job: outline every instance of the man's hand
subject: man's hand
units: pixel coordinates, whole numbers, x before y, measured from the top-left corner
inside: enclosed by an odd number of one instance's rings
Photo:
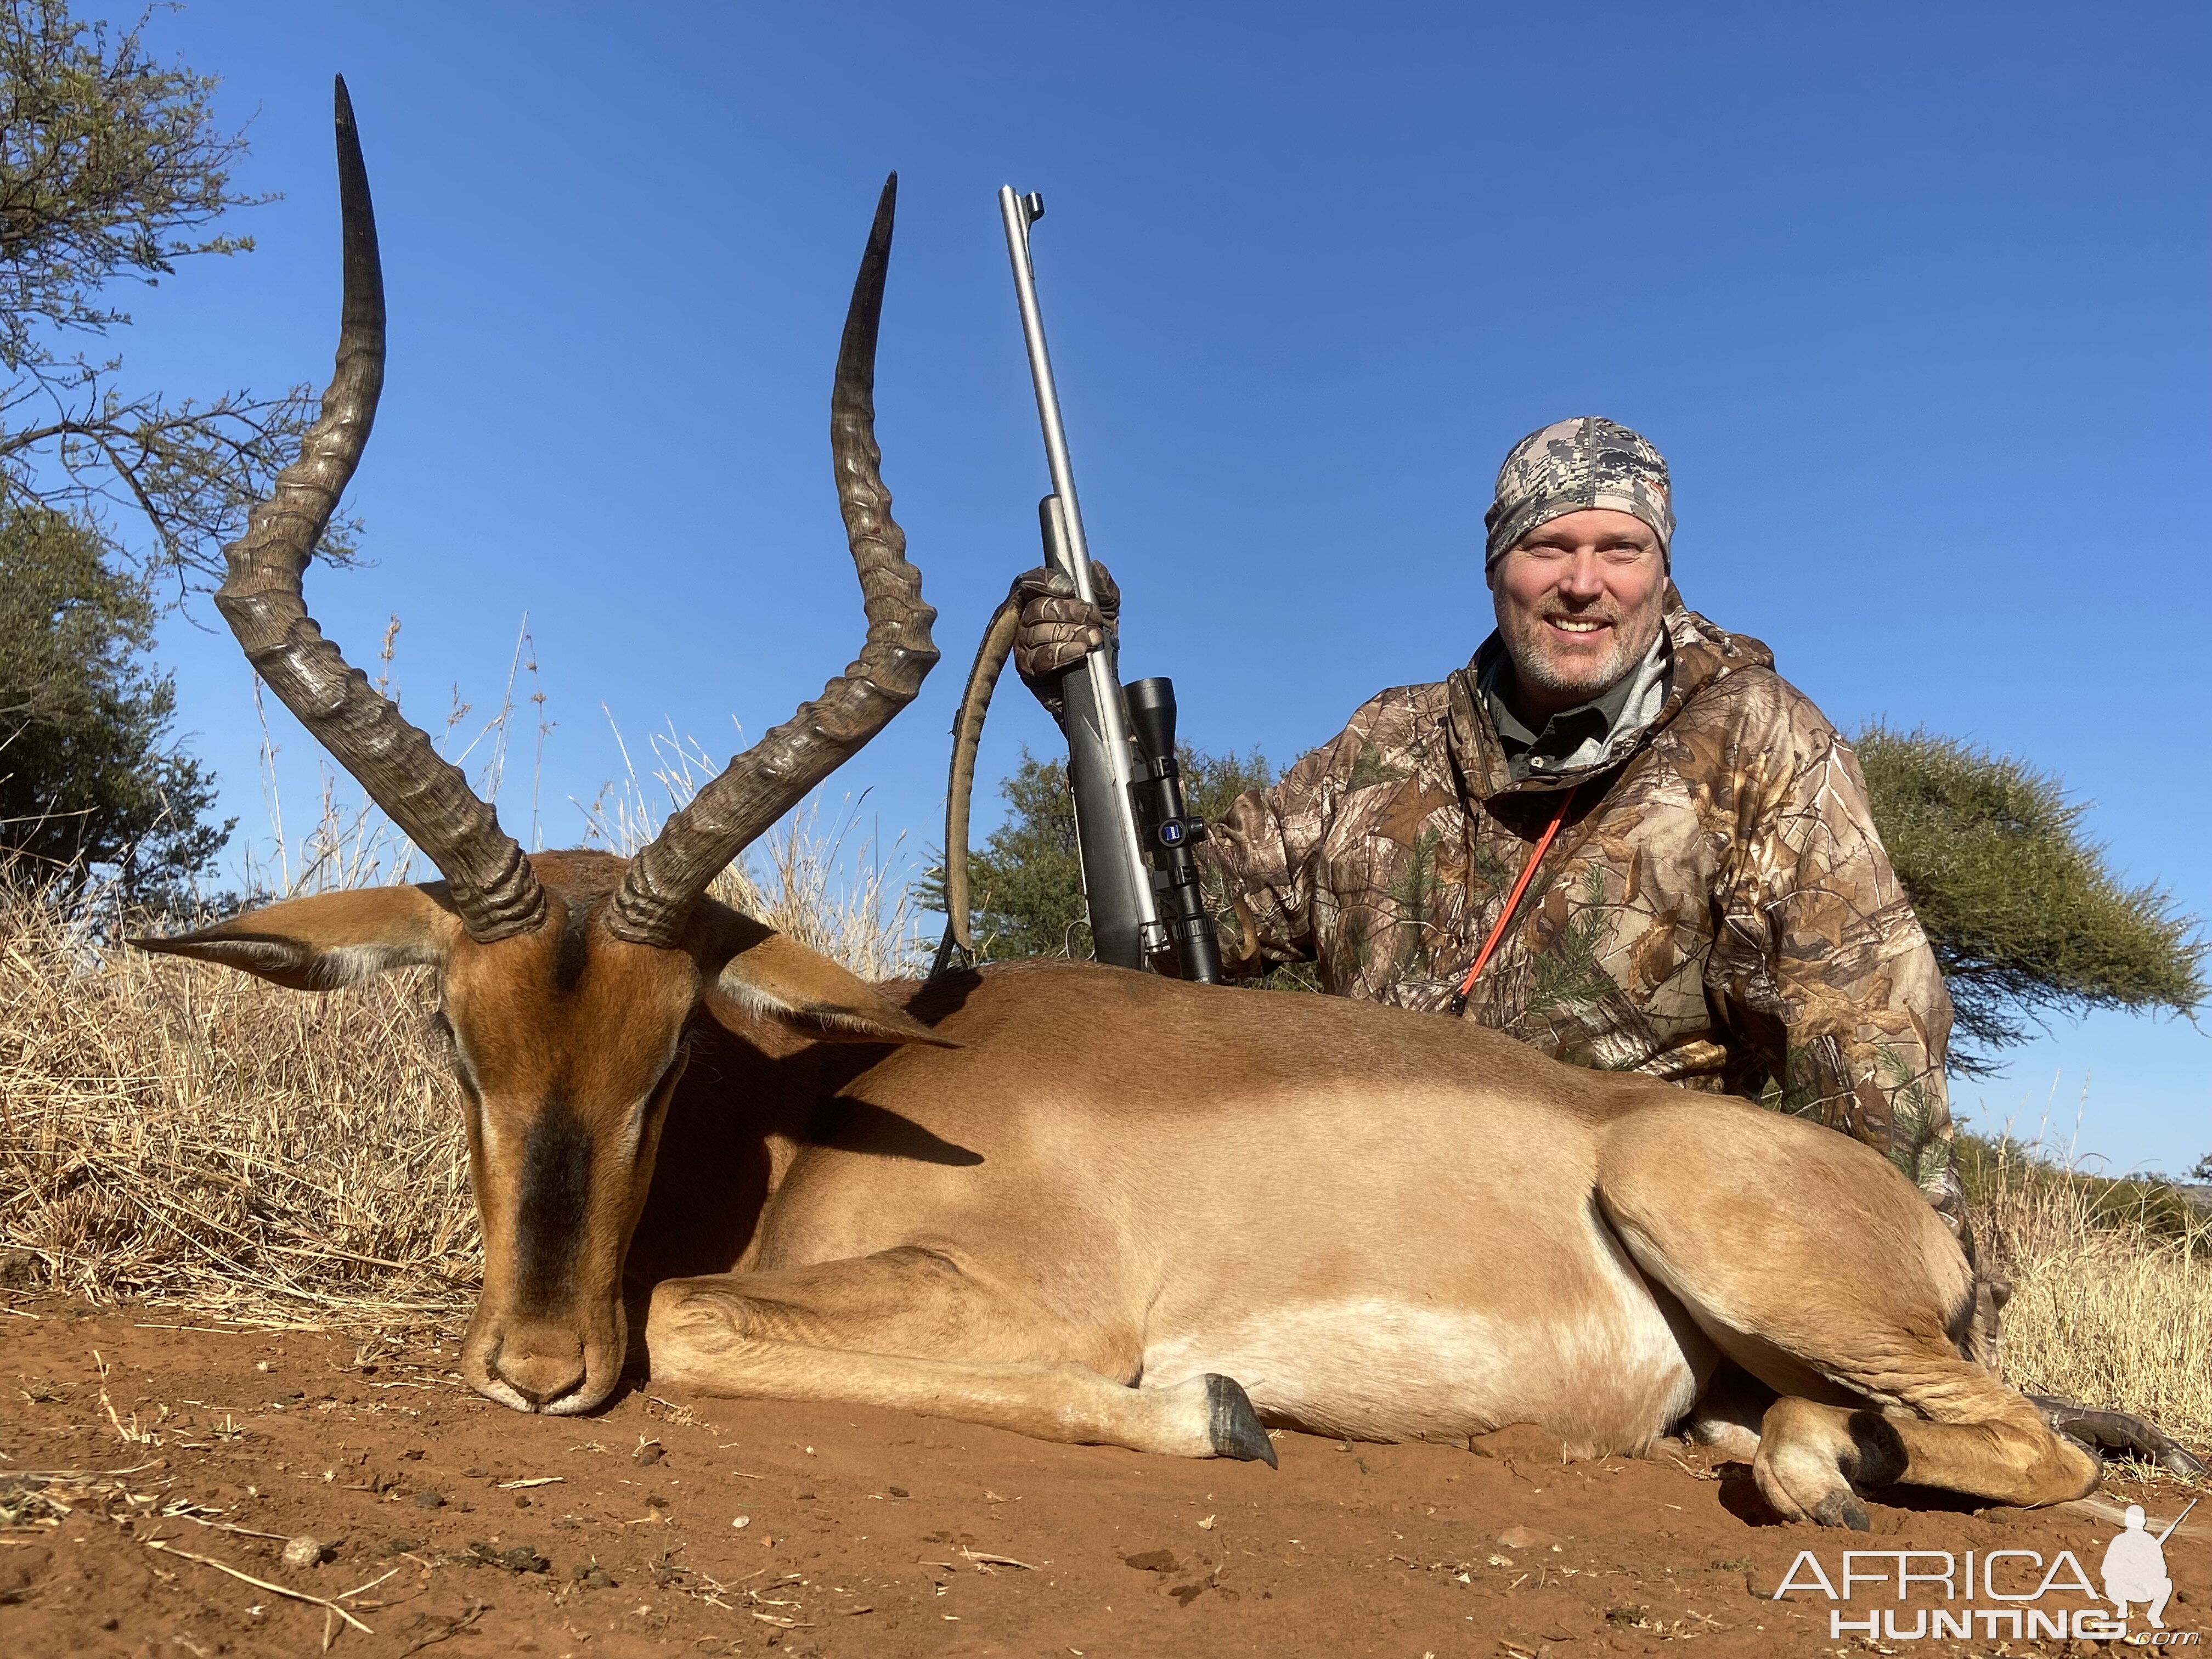
[[[1060,714],[1060,677],[1113,637],[1117,627],[1121,594],[1105,565],[1095,561],[1090,565],[1097,605],[1080,600],[1069,577],[1045,567],[1025,572],[1014,581],[1012,592],[1022,603],[1013,653],[1015,670],[1033,695],[1057,719]]]

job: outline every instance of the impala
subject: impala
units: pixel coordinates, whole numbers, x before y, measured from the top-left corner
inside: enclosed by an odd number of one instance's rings
[[[617,1388],[627,1341],[623,1273],[651,1293],[644,1340],[655,1387],[910,1408],[1058,1440],[1274,1462],[1265,1423],[1376,1439],[1462,1438],[1514,1422],[1546,1425],[1581,1455],[1635,1451],[1688,1419],[1741,1448],[1782,1516],[1865,1527],[1856,1486],[1907,1480],[2024,1505],[2078,1497],[2099,1467],[1986,1366],[1972,1269],[1935,1212],[1886,1161],[1847,1137],[1736,1101],[1567,1066],[1466,1023],[1328,998],[1259,994],[1062,961],[874,986],[706,895],[715,873],[910,701],[938,652],[878,467],[872,386],[896,178],[885,185],[852,299],[835,376],[831,430],[836,483],[869,628],[858,660],[714,779],[637,855],[522,852],[458,771],[324,639],[303,605],[301,574],[368,439],[383,372],[383,293],[367,179],[343,82],[337,88],[345,287],[337,368],[316,426],[228,556],[218,604],[261,677],[444,874],[443,881],[291,900],[146,945],[319,990],[401,968],[432,968],[463,1107],[486,1262],[463,1362],[477,1390],[521,1412],[588,1412]],[[1700,1401],[1747,1372],[1774,1397],[1730,1428]]]

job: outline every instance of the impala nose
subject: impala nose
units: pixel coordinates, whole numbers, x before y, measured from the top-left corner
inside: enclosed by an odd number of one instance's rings
[[[534,1410],[574,1392],[583,1384],[587,1370],[581,1340],[569,1333],[543,1329],[512,1332],[503,1342],[491,1367],[495,1375],[514,1389]]]

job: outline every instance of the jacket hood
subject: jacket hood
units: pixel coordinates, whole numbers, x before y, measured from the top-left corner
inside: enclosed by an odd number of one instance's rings
[[[1685,606],[1678,590],[1669,580],[1663,598],[1662,626],[1672,651],[1667,694],[1657,714],[1643,726],[1617,732],[1604,757],[1586,768],[1515,781],[1486,702],[1477,689],[1480,676],[1505,651],[1501,636],[1493,630],[1466,667],[1447,679],[1449,735],[1454,760],[1472,798],[1486,800],[1509,793],[1541,793],[1574,787],[1622,765],[1690,704],[1731,674],[1747,668],[1772,669],[1774,659],[1770,647],[1753,637],[1725,630]]]

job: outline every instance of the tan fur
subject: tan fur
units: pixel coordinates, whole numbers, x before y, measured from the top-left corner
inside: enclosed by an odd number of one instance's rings
[[[1832,1132],[1729,1100],[1565,1066],[1494,1032],[1368,1004],[1194,986],[1074,963],[1017,964],[922,987],[874,987],[720,906],[702,905],[680,950],[627,945],[598,926],[619,860],[573,853],[536,857],[550,915],[538,933],[483,946],[443,921],[432,889],[277,906],[163,947],[258,968],[225,940],[283,930],[307,959],[365,961],[438,941],[487,1243],[486,1282],[464,1356],[471,1382],[507,1404],[558,1413],[591,1408],[615,1388],[623,1347],[623,1261],[651,1288],[646,1339],[656,1387],[904,1407],[1056,1437],[1186,1455],[1266,1455],[1237,1430],[1235,1377],[1264,1420],[1360,1437],[1464,1439],[1514,1422],[1541,1422],[1581,1455],[1636,1450],[1681,1422],[1728,1361],[1780,1394],[1759,1426],[1759,1482],[1783,1514],[1863,1525],[1850,1485],[1911,1479],[2016,1504],[2069,1499],[2094,1485],[2094,1466],[1971,1358],[1973,1276],[1939,1218],[1881,1158]],[[527,1165],[587,1139],[589,1182],[559,1296],[545,1291],[547,1243],[522,1203]],[[564,1109],[580,1126],[563,1142],[545,1124]],[[655,1172],[664,1129],[680,1148]]]

